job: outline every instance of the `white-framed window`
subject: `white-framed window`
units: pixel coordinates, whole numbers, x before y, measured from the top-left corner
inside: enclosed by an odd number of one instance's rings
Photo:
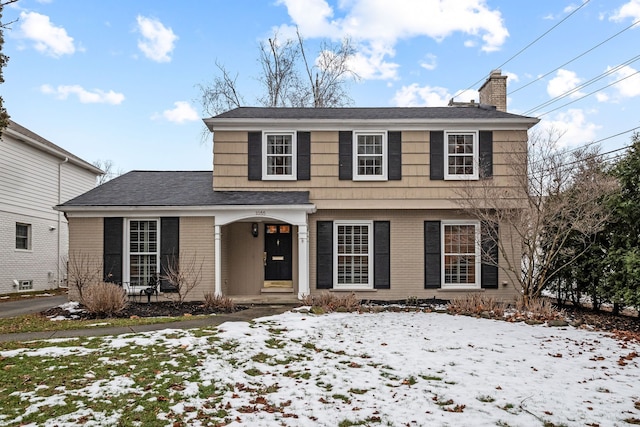
[[[31,280],[19,280],[18,283],[18,290],[21,291],[28,290],[32,290],[33,288],[33,281]]]
[[[126,272],[127,282],[133,286],[145,286],[149,284],[152,277],[157,277],[159,270],[159,261],[160,257],[159,250],[160,243],[159,228],[159,221],[156,219],[129,219],[127,222],[126,238],[127,256]]]
[[[21,223],[16,223],[16,243],[15,248],[18,250],[31,250],[31,234],[32,236],[31,228],[31,224]]]
[[[354,131],[353,136],[353,180],[387,180],[387,132],[383,131]]]
[[[295,180],[297,172],[297,150],[296,133],[292,131],[277,132],[263,132],[263,163],[262,168],[264,180]]]
[[[455,180],[456,179],[478,179],[479,160],[478,133],[476,132],[449,131],[445,133],[445,179]]]
[[[480,288],[481,249],[480,242],[480,223],[477,221],[442,221],[441,225],[442,245],[442,268],[443,288]]]
[[[334,288],[363,289],[373,289],[373,221],[334,221]]]

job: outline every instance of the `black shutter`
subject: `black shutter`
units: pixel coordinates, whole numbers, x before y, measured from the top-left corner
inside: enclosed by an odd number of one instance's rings
[[[402,158],[401,135],[401,131],[390,131],[388,134],[388,180],[402,180]]]
[[[103,223],[103,267],[104,281],[122,284],[123,248],[123,217],[105,217]]]
[[[352,137],[353,133],[350,131],[339,131],[339,180],[352,180],[353,171],[352,158],[353,154],[352,141]]]
[[[298,131],[297,134],[297,180],[310,180],[310,132],[306,132]]]
[[[493,176],[493,131],[479,131],[479,178],[488,178]]]
[[[160,221],[160,234],[161,238],[160,245],[160,290],[163,292],[177,292],[177,288],[169,283],[164,277],[166,274],[167,267],[172,263],[177,263],[179,260],[179,217],[163,217]]]
[[[333,288],[333,221],[317,221],[317,234],[316,279],[317,283],[315,288],[319,289],[329,289]]]
[[[444,150],[445,146],[444,141],[444,131],[430,131],[430,180],[444,180]]]
[[[425,281],[424,285],[425,289],[435,289],[441,287],[441,225],[440,221],[424,221],[424,241],[425,269]]]
[[[248,180],[262,180],[262,132],[248,132]]]
[[[374,289],[390,289],[390,221],[374,221]]]
[[[482,240],[481,245],[482,249],[481,266],[481,287],[487,289],[498,289],[498,241],[499,231],[498,224],[494,223],[484,222],[481,225],[481,235]]]

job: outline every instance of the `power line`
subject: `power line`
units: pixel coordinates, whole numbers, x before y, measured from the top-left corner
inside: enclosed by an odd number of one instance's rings
[[[582,4],[571,12],[561,20],[534,40],[528,44],[523,48],[504,62],[498,66],[493,69],[499,69],[514,59],[530,47],[548,34],[560,25],[586,5],[591,0],[585,0]],[[489,74],[485,74],[482,78],[471,85],[466,89],[460,91],[454,95],[452,99],[454,99],[466,91],[471,89],[489,77]]]
[[[577,56],[554,69],[542,75],[528,83],[508,93],[510,95],[511,95],[546,77],[551,74],[565,66],[571,63],[601,46],[624,32],[630,29],[637,24],[640,23],[640,19],[632,23],[632,24],[615,34],[606,39],[598,44],[587,50]]]

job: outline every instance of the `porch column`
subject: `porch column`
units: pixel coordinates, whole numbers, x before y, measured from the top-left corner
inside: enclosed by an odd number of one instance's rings
[[[298,225],[298,298],[301,299],[305,296],[310,294],[309,273],[309,249],[308,230],[308,226],[306,225]]]
[[[214,238],[214,249],[215,253],[214,257],[215,263],[215,282],[214,295],[218,297],[222,295],[221,276],[222,278],[221,269],[221,229],[220,225],[215,225]]]

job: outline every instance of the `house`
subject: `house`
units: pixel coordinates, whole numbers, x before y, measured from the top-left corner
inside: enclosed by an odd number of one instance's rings
[[[9,121],[8,127],[3,130],[0,140],[0,294],[34,290],[43,290],[56,288],[64,282],[66,268],[65,261],[68,249],[68,223],[62,212],[54,210],[54,206],[79,195],[95,187],[97,176],[103,174],[101,170],[13,121]]]
[[[481,224],[461,208],[456,195],[461,186],[490,180],[509,189],[517,181],[507,159],[512,152],[527,153],[527,131],[539,120],[506,112],[506,76],[495,70],[480,90],[480,102],[431,108],[238,108],[204,120],[214,136],[213,171],[193,172],[132,171],[57,207],[69,217],[71,249],[93,254],[108,279],[128,286],[148,284],[157,273],[163,278],[169,265],[176,263],[201,278],[187,299],[201,299],[207,293],[232,297],[269,300],[276,296],[293,298],[323,292],[355,292],[361,299],[394,300],[410,297],[447,299],[469,292],[485,292],[498,298],[510,298],[516,292],[496,264],[506,261],[491,251],[494,262],[483,262]],[[163,280],[159,290],[170,295],[171,287]],[[492,229],[501,236],[509,231],[497,225]]]

